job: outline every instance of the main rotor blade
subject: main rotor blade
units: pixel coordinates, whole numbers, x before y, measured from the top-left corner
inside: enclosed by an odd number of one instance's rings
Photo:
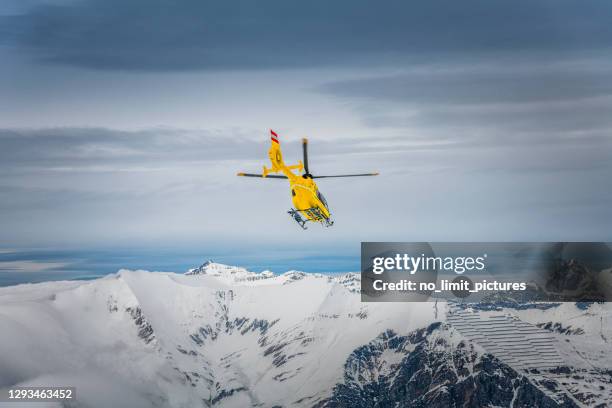
[[[314,179],[321,178],[333,178],[348,177],[352,177],[371,176],[376,176],[380,174],[376,172],[376,173],[353,174],[343,175],[315,176],[311,177]]]
[[[239,172],[241,173],[237,173],[237,176],[249,177],[264,178],[283,179],[287,179],[287,177],[283,175],[268,175],[264,177],[263,174],[259,174],[245,173]]]
[[[309,170],[308,161],[308,148],[307,150],[308,144],[308,139],[303,137],[302,141],[303,153],[303,162],[304,170],[305,174],[310,174]]]

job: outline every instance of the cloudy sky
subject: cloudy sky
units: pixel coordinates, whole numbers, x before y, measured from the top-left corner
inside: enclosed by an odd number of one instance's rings
[[[233,248],[237,251],[307,248],[313,252],[356,253],[362,240],[601,240],[612,241],[612,114],[612,3],[605,1],[534,0],[530,1],[352,1],[147,0],[3,0],[0,9],[0,248],[137,246],[150,247]],[[299,158],[299,138],[310,136],[313,173],[326,173],[379,170],[379,178],[323,181],[319,185],[329,201],[337,224],[329,230],[313,226],[302,232],[284,212],[291,206],[287,186],[278,180],[237,179],[236,171],[257,171],[265,164],[269,127],[279,132],[286,158]]]

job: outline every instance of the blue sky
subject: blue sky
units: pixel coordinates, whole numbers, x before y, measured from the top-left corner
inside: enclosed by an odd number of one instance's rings
[[[611,161],[612,57],[612,7],[609,2],[537,1],[332,2],[232,1],[8,0],[0,6],[0,248],[75,250],[114,248],[118,251],[176,248],[174,254],[201,253],[203,257],[232,248],[236,254],[252,252],[289,259],[297,247],[317,256],[351,257],[360,241],[609,240],[612,216]],[[236,171],[257,171],[265,164],[268,128],[278,130],[287,158],[298,158],[300,137],[310,136],[312,171],[323,173],[380,170],[379,178],[320,182],[337,222],[332,229],[299,230],[286,215],[291,199],[283,182],[237,179]]]
[[[237,251],[206,248],[197,249],[181,248],[114,248],[107,245],[106,248],[96,248],[65,249],[59,248],[6,250],[0,251],[0,287],[29,282],[33,283],[56,280],[91,279],[124,269],[142,269],[152,271],[169,271],[181,273],[198,266],[209,258],[216,262],[243,266],[252,271],[259,272],[266,270],[281,273],[291,270],[325,273],[359,272],[359,247],[330,251],[321,250],[313,251],[285,250],[278,252],[268,252],[245,250]]]

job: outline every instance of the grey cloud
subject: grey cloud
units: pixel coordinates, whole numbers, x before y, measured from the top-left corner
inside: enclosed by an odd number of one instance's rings
[[[515,69],[493,65],[485,69],[479,67],[477,61],[472,68],[468,65],[456,69],[436,70],[435,66],[427,69],[401,75],[373,77],[340,81],[321,86],[320,91],[335,95],[347,97],[356,97],[397,102],[408,102],[416,104],[442,104],[446,105],[471,104],[546,102],[612,95],[612,80],[608,69],[598,70],[581,67],[575,68],[566,68],[559,66],[538,67],[537,59],[527,70],[524,66],[526,56],[519,56],[514,63],[520,66]]]
[[[512,1],[492,2],[481,0],[461,2],[449,0],[415,3],[396,0],[381,2],[358,0],[291,2],[276,0],[257,2],[242,0],[219,2],[192,0],[173,2],[161,0],[83,0],[61,5],[40,5],[21,15],[2,17],[0,33],[5,42],[18,46],[42,61],[90,68],[156,71],[231,68],[267,68],[336,65],[359,62],[396,61],[398,57],[409,62],[451,53],[454,59],[470,53],[543,49],[563,51],[604,48],[612,45],[611,4],[605,1],[584,2],[539,0],[522,5]]]
[[[438,113],[433,110],[422,113],[415,118],[404,119],[380,113],[365,117],[368,124],[377,127],[384,126],[395,128],[393,132],[365,138],[357,137],[313,140],[310,147],[311,165],[317,173],[345,170],[365,171],[364,165],[382,167],[391,172],[407,172],[402,156],[411,155],[410,172],[418,172],[434,160],[446,167],[466,171],[491,168],[522,169],[595,168],[609,164],[607,151],[612,145],[612,137],[604,130],[577,133],[545,131],[540,124],[536,135],[534,130],[520,132],[498,119],[505,114],[497,110],[487,114]],[[40,173],[48,177],[66,178],[78,175],[81,182],[96,173],[110,173],[108,177],[126,178],[121,173],[148,173],[156,173],[154,178],[164,181],[164,177],[190,167],[205,174],[209,168],[224,169],[224,178],[231,177],[239,170],[257,170],[266,162],[267,138],[265,131],[252,132],[240,131],[213,132],[204,130],[150,129],[135,131],[126,131],[101,128],[53,128],[49,129],[0,129],[0,175],[6,178],[19,176],[30,177]],[[293,162],[301,158],[299,138],[282,133],[284,153],[288,162]],[[543,149],[563,159],[563,163],[538,158],[538,149]],[[164,191],[194,188],[172,180],[172,187],[160,186]],[[510,151],[514,154],[521,152],[522,161],[505,160]],[[484,148],[495,149],[494,153],[477,150]],[[491,114],[490,123],[481,119]],[[436,123],[443,117],[445,124]],[[532,115],[532,119],[537,121],[538,115]],[[595,111],[594,119],[600,111]]]
[[[161,128],[154,128],[135,131],[129,131],[104,128],[64,128],[23,129],[0,129],[0,173],[12,173],[43,169],[48,170],[112,170],[116,171],[163,168],[167,166],[233,162],[237,166],[241,162],[265,162],[268,145],[267,130],[235,130],[221,131]],[[310,149],[315,161],[320,157],[342,155],[346,157],[386,152],[390,145],[400,150],[404,139],[388,136],[376,138],[358,138],[320,139],[313,142]],[[300,138],[288,133],[280,132],[284,151],[288,161],[294,161],[301,158]],[[420,140],[424,147],[430,147],[428,140]]]
[[[308,247],[314,239],[333,245],[371,239],[422,239],[423,232],[433,239],[561,239],[556,231],[566,237],[605,237],[610,235],[600,220],[610,216],[609,166],[603,167],[610,152],[594,142],[576,148],[575,144],[551,143],[547,145],[519,144],[492,143],[483,136],[450,135],[446,145],[436,138],[418,137],[398,130],[396,135],[365,138],[311,140],[311,166],[318,174],[379,170],[382,176],[349,182],[339,179],[322,180],[318,187],[326,194],[338,223],[331,230],[312,228],[304,235],[285,216],[291,198],[285,182],[235,178],[237,170],[257,171],[266,163],[267,135],[255,138],[234,134],[234,142],[222,143],[231,138],[232,132],[151,129],[133,132],[104,129],[56,129],[0,131],[0,205],[0,241],[13,245],[48,245],[110,242],[122,244],[151,242],[212,244],[222,242],[263,242],[274,247],[290,240],[296,247]],[[88,166],[108,164],[118,170],[153,163],[160,170],[126,172],[88,171]],[[299,139],[284,144],[285,157],[293,161],[299,157]],[[72,169],[56,173],[58,166]],[[291,132],[280,132],[289,139]]]
[[[494,148],[502,155],[509,148],[523,150],[516,166],[532,167],[529,157],[529,149],[542,148],[554,155],[565,157],[563,164],[569,168],[610,166],[608,153],[612,145],[612,117],[608,114],[612,109],[612,80],[609,74],[609,57],[605,54],[585,59],[573,58],[554,61],[530,60],[523,54],[513,64],[503,65],[482,60],[469,63],[448,64],[444,67],[432,66],[428,69],[414,69],[398,75],[377,76],[332,82],[318,87],[317,91],[349,101],[365,125],[377,130],[395,130],[406,140],[428,140],[422,146],[427,149],[444,150]]]
[[[486,106],[477,106],[467,109],[455,109],[443,107],[422,107],[418,113],[410,114],[375,112],[363,115],[365,124],[374,128],[409,128],[418,129],[422,132],[432,131],[441,132],[485,132],[489,134],[512,135],[504,138],[500,137],[490,139],[499,147],[517,142],[539,145],[559,142],[564,143],[602,143],[611,140],[612,118],[608,113],[612,110],[612,97],[597,101],[597,107],[590,103],[577,102],[565,105],[554,105],[517,109],[502,107],[487,108]]]
[[[0,129],[0,168],[71,166],[117,165],[136,166],[148,165],[153,166],[169,163],[184,162],[184,163],[247,158],[249,152],[258,145],[242,131],[224,132],[170,129],[149,129],[138,131],[126,131],[103,128],[49,128],[47,129]]]

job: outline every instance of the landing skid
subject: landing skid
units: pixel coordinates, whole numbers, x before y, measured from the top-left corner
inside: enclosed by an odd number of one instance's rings
[[[291,216],[298,224],[302,229],[306,230],[307,228],[305,225],[307,221],[307,220],[302,217],[297,210],[291,208],[288,212]]]
[[[302,211],[306,213],[309,217],[327,227],[331,227],[334,223],[333,221],[325,217],[319,208],[313,207]],[[310,220],[307,218],[303,218],[298,210],[292,208],[288,212],[291,216],[298,224],[303,229],[307,229],[305,224]]]

